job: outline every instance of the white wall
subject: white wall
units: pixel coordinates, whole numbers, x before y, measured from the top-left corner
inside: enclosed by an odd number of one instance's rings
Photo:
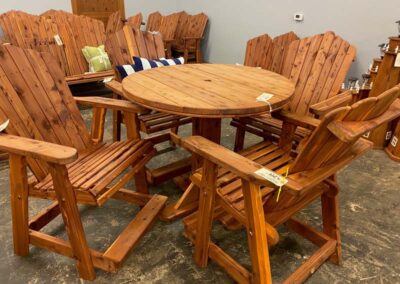
[[[6,12],[10,10],[21,10],[33,14],[39,14],[47,10],[52,9],[59,9],[72,12],[71,4],[71,0],[1,0],[0,5],[0,13]]]
[[[146,22],[148,14],[153,12],[158,11],[162,14],[168,14],[177,11],[177,0],[125,0],[125,8],[127,17],[134,15],[142,11],[144,18]]]
[[[379,55],[377,45],[387,40],[388,36],[397,35],[397,29],[394,22],[400,19],[400,7],[399,0],[305,0],[299,1],[291,0],[177,0],[177,9],[193,13],[203,11],[210,17],[209,38],[205,48],[205,59],[211,62],[232,63],[243,62],[246,42],[249,38],[263,33],[267,33],[273,36],[292,30],[302,37],[330,30],[334,31],[352,44],[356,46],[358,53],[357,59],[349,74],[360,77],[365,72],[372,58]],[[300,11],[304,13],[305,19],[303,23],[297,23],[293,21],[293,14]]]

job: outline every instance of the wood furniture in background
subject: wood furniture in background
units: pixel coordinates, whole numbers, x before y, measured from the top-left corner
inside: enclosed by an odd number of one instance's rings
[[[120,11],[116,11],[109,16],[106,27],[106,35],[112,34],[122,29],[124,25],[124,20],[121,15]]]
[[[179,13],[179,19],[174,41],[172,44],[172,49],[175,54],[177,54],[173,56],[183,56],[186,62],[202,63],[203,59],[202,60],[201,44],[208,21],[208,16],[202,13],[195,15],[189,15],[184,11]]]
[[[157,11],[158,12],[154,12],[148,15],[148,19],[146,25],[146,31],[152,32],[159,31],[160,26],[161,22],[162,15]]]
[[[393,134],[391,138],[390,142],[386,148],[385,147],[385,151],[391,159],[395,161],[400,162],[400,120],[397,120],[392,123],[393,124],[395,128],[393,128]]]
[[[400,67],[394,67],[397,55],[400,53],[400,37],[390,37],[388,49],[384,51],[384,55],[382,61],[381,61],[373,82],[369,96],[374,97],[396,85],[400,82]],[[370,140],[374,143],[374,147],[378,149],[382,149],[387,146],[392,136],[395,127],[392,122],[387,122],[389,123],[383,125],[376,129],[372,132],[366,134],[366,138]]]
[[[52,20],[57,26],[67,61],[68,69],[66,76],[66,80],[69,85],[79,84],[92,82],[101,81],[105,78],[112,76],[113,70],[93,73],[88,73],[89,69],[88,64],[83,55],[82,50],[85,46],[92,46],[96,47],[105,43],[106,36],[103,22],[86,16],[80,16],[59,10],[50,10],[42,14],[42,17]]]
[[[127,17],[126,24],[127,24],[134,28],[140,29],[143,24],[143,17],[142,13],[139,13],[135,15],[128,18]]]
[[[327,114],[321,121],[284,111],[274,114],[282,120],[285,133],[281,137],[278,145],[265,141],[242,152],[242,156],[199,136],[193,136],[182,140],[180,144],[201,158],[201,168],[193,174],[192,180],[200,190],[199,210],[184,220],[185,234],[194,245],[194,260],[199,267],[207,267],[209,257],[228,272],[232,278],[239,283],[272,283],[271,267],[269,257],[269,248],[280,242],[277,226],[282,224],[317,246],[318,250],[314,253],[283,282],[286,283],[301,283],[314,273],[319,266],[329,259],[338,265],[342,262],[339,210],[339,187],[336,176],[338,172],[367,151],[372,148],[372,143],[362,138],[363,134],[388,121],[400,116],[399,87],[396,87],[375,98],[369,98],[359,102],[350,107],[341,107]],[[222,219],[224,215],[228,215],[247,231],[248,242],[251,261],[251,271],[249,271],[211,240],[212,222]],[[322,231],[317,230],[294,216],[318,198],[321,198],[322,220]],[[297,156],[293,156],[292,147],[292,139],[297,126],[307,127],[313,130],[311,136],[299,150]],[[277,186],[258,174],[260,170],[271,171],[282,176],[287,174],[287,183],[280,191]]]
[[[275,110],[282,108],[288,103],[294,90],[293,84],[287,79],[277,74],[264,70],[249,67],[229,65],[207,64],[189,64],[165,67],[142,71],[129,76],[122,82],[124,95],[128,99],[144,107],[166,113],[188,117],[193,117],[192,130],[194,135],[199,135],[219,144],[221,133],[221,119],[226,118],[255,115],[270,111],[270,105]],[[198,205],[198,187],[192,183],[186,190],[179,201],[166,207],[162,215],[162,219],[170,221],[188,214],[196,209]],[[255,100],[264,92],[274,92],[274,97],[270,99],[269,104]],[[199,165],[196,156],[192,161],[192,170],[197,169]],[[187,166],[187,161],[183,161],[183,165]]]
[[[244,65],[246,66],[259,67],[280,74],[282,74],[283,63],[286,56],[285,55],[291,42],[299,39],[294,32],[289,32],[278,36],[273,39],[266,34],[251,39],[247,42]]]
[[[71,0],[72,9],[74,14],[83,15],[102,21],[106,26],[109,18],[114,12],[118,11],[123,19],[125,19],[125,9],[124,0]]]
[[[171,58],[172,56],[172,44],[175,38],[175,34],[177,29],[180,13],[174,13],[169,15],[161,17],[159,29],[154,31],[160,32],[162,36],[166,50],[166,54],[167,58]]]
[[[131,251],[155,220],[166,201],[166,197],[148,194],[144,170],[144,166],[156,152],[151,141],[140,139],[139,132],[134,123],[136,115],[143,109],[129,102],[95,97],[74,99],[65,80],[62,72],[51,55],[9,45],[0,47],[0,120],[10,119],[10,124],[6,130],[6,134],[0,134],[0,150],[10,154],[10,179],[14,250],[17,255],[28,256],[30,244],[76,259],[76,264],[81,278],[89,280],[95,279],[94,267],[115,273]],[[141,206],[141,210],[114,242],[104,253],[93,250],[88,247],[78,208],[77,203],[100,206],[107,202],[111,197]],[[105,114],[108,108],[125,112],[126,120],[130,120],[127,140],[108,144],[102,142],[104,130]],[[61,213],[69,239],[63,240],[40,231]],[[46,199],[56,200],[36,216],[29,220],[28,201],[29,196]],[[76,103],[93,107],[93,122],[90,136]],[[122,187],[134,177],[137,191],[126,190]],[[33,175],[28,178],[27,167],[32,171]]]
[[[327,112],[328,109],[348,104],[352,98],[348,96],[337,96],[353,60],[356,52],[354,47],[340,37],[331,32],[317,35],[299,40],[292,41],[289,46],[287,52],[284,51],[285,57],[282,69],[282,75],[288,78],[295,84],[296,88],[292,100],[287,109],[294,114],[311,116],[315,115],[320,116]],[[274,139],[279,138],[281,132],[282,122],[267,115],[253,117],[246,117],[233,120],[231,124],[237,128],[235,147],[235,151],[239,151],[243,149],[245,134],[246,131],[265,138],[266,139]],[[298,128],[297,136],[296,140],[300,140],[309,134],[308,129]],[[258,55],[253,52],[254,56]]]

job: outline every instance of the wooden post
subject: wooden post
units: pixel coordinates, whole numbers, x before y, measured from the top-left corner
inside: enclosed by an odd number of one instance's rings
[[[214,206],[216,191],[217,165],[207,160],[204,160],[203,170],[202,183],[200,190],[199,204],[198,215],[198,220],[196,237],[195,244],[194,259],[197,265],[201,267],[206,267],[208,262],[209,248],[213,218],[214,210]]]
[[[127,138],[130,139],[140,139],[141,136],[140,135],[138,115],[136,113],[132,113],[126,112],[124,114],[126,128],[127,130]]]
[[[10,176],[11,198],[12,219],[14,250],[15,254],[21,256],[25,256],[29,254],[29,229],[28,224],[29,220],[28,203],[28,188],[26,162],[26,158],[21,156],[10,154],[9,158],[10,168]]]
[[[100,108],[94,107],[93,110],[92,126],[91,131],[91,137],[94,142],[99,143],[103,141],[104,133],[105,118],[106,114],[106,109],[104,108]]]
[[[267,236],[265,225],[265,219],[261,194],[260,187],[247,181],[242,179],[242,186],[245,204],[245,209],[248,221],[247,232],[253,271],[253,279],[252,283],[272,283],[272,279],[270,267]]]
[[[65,166],[54,164],[48,164],[50,165],[49,169],[52,177],[54,186],[64,223],[74,255],[76,259],[76,265],[81,277],[86,280],[93,280],[96,278],[94,268],[89,248],[87,243],[78,208],[74,190],[69,180],[67,170]]]
[[[336,177],[334,177],[333,182],[328,185],[333,189],[331,191],[326,193],[322,194],[321,198],[322,216],[323,228],[323,232],[330,237],[337,241],[336,248],[336,252],[329,259],[336,264],[340,264],[342,259],[341,246],[340,226],[339,213],[339,189],[337,184]]]
[[[244,146],[245,136],[246,131],[245,130],[241,125],[239,125],[236,130],[235,139],[234,152],[238,152],[242,150],[243,150]]]

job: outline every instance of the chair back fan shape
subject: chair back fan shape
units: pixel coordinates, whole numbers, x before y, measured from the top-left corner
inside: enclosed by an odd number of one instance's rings
[[[116,11],[109,16],[106,27],[106,35],[112,34],[122,29],[124,25],[123,19],[122,19],[120,11]]]
[[[289,110],[301,115],[310,115],[309,108],[311,105],[329,98],[338,94],[348,71],[356,53],[356,49],[346,41],[332,32],[325,33],[294,41],[290,45],[283,64],[282,75],[290,79],[295,85],[295,90]]]
[[[129,25],[134,28],[140,29],[141,26],[143,22],[143,17],[142,13],[139,13],[135,15],[130,17],[126,20],[126,24]]]
[[[26,50],[12,46],[0,46],[0,115],[2,120],[10,118],[10,124],[7,129],[7,133],[15,135],[72,147],[81,152],[92,146],[90,137],[75,101],[64,79],[64,75],[52,56],[47,53],[39,53],[32,50]],[[48,173],[46,164],[29,158],[28,163],[33,173],[40,182]]]
[[[149,14],[146,26],[146,30],[152,32],[159,31],[161,23],[161,19],[162,17],[161,13],[157,11],[150,14]]]

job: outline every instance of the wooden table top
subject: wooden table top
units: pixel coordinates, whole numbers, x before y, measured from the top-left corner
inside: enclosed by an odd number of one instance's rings
[[[285,77],[269,71],[251,67],[216,64],[186,64],[152,69],[133,74],[123,80],[123,91],[127,98],[145,107],[163,112],[193,117],[206,117],[210,118],[250,116],[267,112],[281,108],[288,103],[294,91],[294,85]],[[255,99],[264,93],[269,93],[274,96],[268,102],[259,102]]]

